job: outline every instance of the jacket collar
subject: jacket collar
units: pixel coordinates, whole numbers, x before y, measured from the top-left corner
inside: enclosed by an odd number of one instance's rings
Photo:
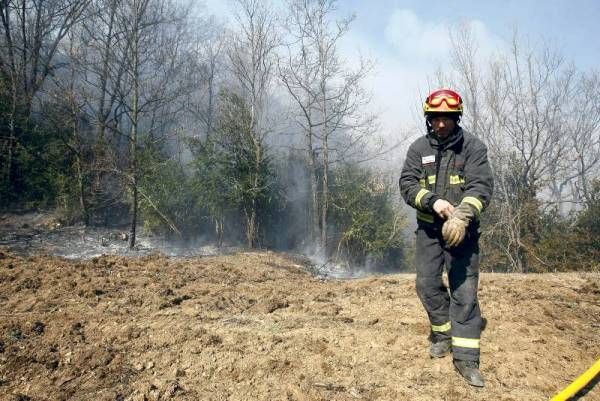
[[[434,149],[439,150],[445,150],[451,148],[458,143],[462,141],[463,137],[463,131],[461,127],[457,125],[453,133],[443,141],[430,129],[426,136],[430,144]]]

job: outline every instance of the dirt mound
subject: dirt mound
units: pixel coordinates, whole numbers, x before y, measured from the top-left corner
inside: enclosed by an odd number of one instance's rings
[[[488,324],[482,339],[482,368],[488,386],[480,391],[465,385],[453,370],[450,358],[431,360],[427,354],[428,323],[415,295],[413,275],[393,275],[349,281],[322,281],[310,275],[291,258],[270,252],[187,259],[152,256],[135,259],[113,256],[82,262],[45,256],[24,258],[0,249],[0,400],[432,400],[547,400],[587,368],[600,356],[600,276],[591,274],[512,275],[482,274],[480,299]],[[598,385],[581,400],[600,399]]]

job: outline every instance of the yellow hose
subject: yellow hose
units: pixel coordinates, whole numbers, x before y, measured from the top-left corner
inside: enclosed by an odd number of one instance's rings
[[[600,359],[598,359],[592,366],[572,383],[568,386],[562,391],[551,399],[551,401],[566,401],[572,397],[596,377],[600,372]]]

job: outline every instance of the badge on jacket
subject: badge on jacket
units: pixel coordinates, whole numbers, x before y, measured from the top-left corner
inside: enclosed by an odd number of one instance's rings
[[[426,156],[422,157],[422,165],[432,164],[435,163],[435,155],[428,155],[430,156]]]

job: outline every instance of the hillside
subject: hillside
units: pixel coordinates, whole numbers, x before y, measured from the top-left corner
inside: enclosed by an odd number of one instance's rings
[[[597,274],[564,274],[520,275],[482,274],[480,295],[483,312],[489,322],[483,334],[482,369],[488,384],[482,391],[467,386],[454,371],[450,359],[432,360],[427,355],[427,320],[415,294],[413,275],[401,274],[354,280],[321,280],[308,274],[301,264],[289,256],[269,252],[183,259],[155,255],[136,259],[110,255],[82,262],[48,256],[20,257],[5,249],[0,254],[0,400],[346,400],[547,400],[585,370],[600,356],[600,280]],[[582,400],[600,399],[600,389],[597,385]]]

